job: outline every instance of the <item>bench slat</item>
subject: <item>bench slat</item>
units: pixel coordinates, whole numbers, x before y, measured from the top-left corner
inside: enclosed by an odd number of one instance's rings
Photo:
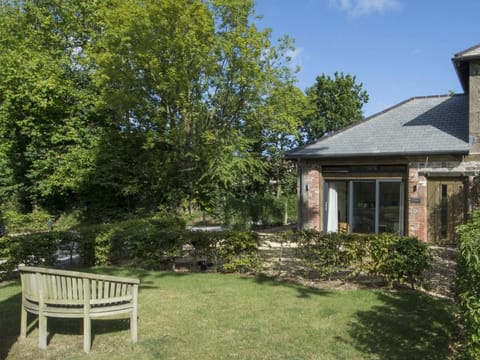
[[[103,280],[128,283],[135,284],[139,284],[140,282],[138,279],[134,278],[121,277],[108,275],[89,273],[80,272],[65,270],[37,267],[20,265],[19,268],[20,271],[33,273],[37,272],[41,272],[46,274],[50,273],[56,275],[62,275],[71,277],[75,277],[91,279]]]

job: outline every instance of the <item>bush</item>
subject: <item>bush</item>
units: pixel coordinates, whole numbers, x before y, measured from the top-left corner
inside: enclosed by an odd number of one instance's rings
[[[472,213],[468,222],[463,225],[458,226],[457,231],[459,235],[459,255],[457,261],[457,273],[455,283],[457,304],[462,322],[464,327],[465,347],[465,352],[467,357],[473,359],[480,359],[480,210],[477,210]]]
[[[298,243],[297,254],[304,264],[309,270],[317,272],[322,277],[328,277],[334,272],[348,265],[343,262],[342,251],[343,243],[344,243],[342,235],[335,233],[324,234],[318,231],[306,230],[296,234],[296,242]]]
[[[49,224],[52,224],[53,216],[47,212],[43,210],[37,210],[26,214],[22,214],[16,211],[10,209],[6,209],[2,211],[3,221],[8,234],[36,232],[45,231],[51,230],[49,228]]]
[[[202,264],[211,265],[213,271],[236,272],[257,272],[262,264],[258,254],[259,240],[258,234],[254,232],[235,231],[231,231],[208,232],[204,231],[190,231],[185,234],[191,249],[190,252],[194,262],[200,261]]]
[[[159,269],[172,264],[174,258],[180,254],[183,242],[182,234],[186,222],[173,216],[163,218],[143,219],[136,219],[110,224],[95,225],[86,227],[78,228],[82,240],[79,249],[80,254],[83,259],[85,265],[98,265],[125,264],[148,269]]]
[[[426,244],[413,237],[402,237],[395,234],[384,233],[379,235],[372,235],[367,238],[368,250],[371,259],[365,267],[372,274],[379,275],[386,279],[389,286],[393,286],[394,281],[401,284],[407,280],[413,289],[416,280],[421,280],[422,273],[429,267],[432,257]]]
[[[258,253],[259,241],[259,235],[254,232],[227,231],[223,234],[225,235],[220,247],[220,256],[223,260],[223,270],[227,272],[256,272],[260,269],[261,261]]]
[[[6,261],[0,265],[1,272],[4,272],[4,276],[10,276],[13,271],[19,264],[32,265],[42,265],[49,266],[54,265],[57,260],[57,254],[58,250],[72,249],[77,240],[77,234],[70,232],[44,232],[24,235],[0,237],[0,259]]]
[[[427,245],[412,237],[404,237],[394,234],[384,233],[379,235],[371,234],[341,234],[333,233],[325,234],[315,231],[309,230],[296,233],[294,239],[298,244],[297,254],[307,268],[316,272],[322,277],[329,277],[332,273],[347,269],[350,275],[355,275],[362,272],[383,277],[391,287],[394,282],[402,283],[407,279],[413,288],[415,282],[421,278],[421,274],[429,267],[431,256]]]

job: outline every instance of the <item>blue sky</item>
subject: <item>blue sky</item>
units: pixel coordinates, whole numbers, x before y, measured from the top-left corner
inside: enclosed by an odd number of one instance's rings
[[[480,0],[256,0],[256,13],[264,17],[256,23],[260,27],[272,27],[274,40],[286,34],[295,39],[296,50],[292,55],[293,61],[301,67],[298,86],[303,89],[314,84],[316,76],[324,73],[331,76],[337,71],[354,75],[370,96],[369,103],[364,106],[364,114],[368,116],[394,105],[411,97],[463,92],[451,61],[454,54],[480,43]]]

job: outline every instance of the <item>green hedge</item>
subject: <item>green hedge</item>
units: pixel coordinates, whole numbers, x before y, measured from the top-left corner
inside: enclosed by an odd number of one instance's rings
[[[174,267],[176,258],[188,256],[191,260],[190,267],[196,267],[198,262],[204,262],[215,271],[232,272],[242,272],[257,271],[260,267],[260,259],[258,254],[259,238],[255,232],[230,231],[210,232],[184,230],[185,222],[169,219],[132,220],[111,224],[97,225],[79,228],[80,237],[79,252],[83,261],[84,265],[126,265],[148,269],[168,269]]]
[[[404,237],[394,234],[384,233],[379,235],[373,234],[340,234],[334,233],[324,234],[316,231],[308,230],[293,234],[292,239],[298,243],[297,254],[307,268],[318,273],[322,277],[329,277],[340,270],[346,270],[351,275],[356,275],[360,273],[383,277],[389,286],[407,281],[413,286],[415,282],[421,279],[421,275],[429,266],[432,258],[427,245],[412,237]]]
[[[457,229],[459,236],[459,253],[457,261],[457,274],[455,283],[457,304],[463,325],[465,342],[465,354],[468,359],[480,359],[480,209],[472,213],[468,222],[464,225],[460,225]]]
[[[177,217],[169,216],[170,217],[147,219],[136,219],[110,224],[103,224],[77,228],[80,236],[79,252],[84,264],[89,266],[94,265],[116,265],[125,264],[152,269],[160,269],[171,263],[175,257],[180,255],[183,243],[182,236],[185,226],[185,222]]]
[[[184,234],[187,246],[190,250],[189,253],[194,264],[200,262],[200,266],[211,266],[213,271],[232,272],[257,272],[261,267],[261,260],[258,251],[260,243],[259,237],[257,233],[250,231],[219,231],[215,232],[197,231],[189,231]]]
[[[210,268],[214,271],[231,272],[258,272],[261,268],[261,260],[258,252],[259,244],[259,237],[257,233],[249,231],[232,231],[206,232],[185,230],[185,222],[170,216],[166,218],[130,220],[111,224],[104,224],[78,228],[73,232],[50,232],[11,237],[0,238],[0,257],[8,260],[2,266],[3,270],[9,272],[21,263],[51,265],[55,263],[56,252],[60,249],[70,251],[77,250],[84,265],[125,265],[148,269],[168,269],[174,266],[178,258],[189,259],[191,268]],[[340,270],[346,270],[353,275],[363,273],[383,277],[391,285],[408,281],[413,286],[427,267],[431,257],[426,244],[419,242],[416,238],[402,237],[392,234],[371,235],[347,234],[323,234],[315,231],[286,232],[278,235],[280,241],[296,241],[298,245],[298,256],[307,268],[318,273],[325,278]]]
[[[8,236],[0,237],[0,258],[3,262],[0,265],[0,270],[4,277],[10,276],[12,272],[19,264],[32,265],[41,265],[52,266],[57,260],[57,250],[69,251],[72,255],[75,245],[78,240],[78,234],[71,232],[59,232],[53,231],[14,236]]]

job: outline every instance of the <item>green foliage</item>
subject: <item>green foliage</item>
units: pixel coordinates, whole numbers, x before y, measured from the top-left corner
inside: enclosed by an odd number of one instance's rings
[[[69,0],[25,1],[0,2],[0,67],[3,71],[0,84],[0,196],[14,202],[22,214],[40,207],[58,215],[74,209],[83,209],[83,219],[108,222],[142,210],[150,214],[159,206],[177,210],[186,205],[217,214],[223,200],[232,192],[239,196],[263,194],[273,178],[276,183],[275,195],[291,194],[295,185],[291,164],[285,162],[283,155],[298,139],[299,118],[307,103],[305,95],[295,86],[295,72],[291,68],[289,54],[293,49],[293,41],[287,37],[272,44],[270,30],[257,27],[253,1],[221,0],[192,1],[186,0],[114,0],[106,2]]]
[[[296,234],[295,239],[298,244],[298,255],[309,270],[318,272],[323,277],[328,276],[334,272],[339,270],[339,268],[344,267],[341,248],[343,241],[342,236],[336,233],[332,233],[325,235],[317,231],[305,230]]]
[[[310,109],[304,119],[301,131],[303,132],[304,142],[309,143],[316,141],[326,134],[331,134],[338,131],[355,122],[359,121],[362,117],[362,107],[368,100],[368,95],[366,91],[362,89],[363,83],[356,84],[356,77],[349,74],[335,72],[333,80],[331,77],[324,74],[317,76],[315,84],[306,90],[310,103]]]
[[[218,271],[221,267],[222,261],[220,257],[220,250],[221,242],[224,237],[224,231],[187,231],[185,235],[186,244],[190,245],[189,255],[190,255],[194,264],[200,262],[207,264],[211,264],[214,272]]]
[[[233,272],[257,272],[260,268],[261,264],[261,260],[258,253],[259,241],[259,237],[257,233],[248,231],[225,231],[211,232],[203,231],[190,231],[184,234],[190,246],[190,254],[194,262],[201,261],[207,264],[212,264],[212,271]]]
[[[223,211],[223,222],[226,227],[239,230],[245,230],[254,227],[263,227],[283,225],[296,218],[297,210],[297,200],[296,195],[287,195],[277,196],[266,194],[267,195],[255,196],[248,198],[241,198],[230,197],[228,198]]]
[[[465,353],[468,358],[477,360],[480,356],[480,211],[477,210],[470,214],[470,218],[468,222],[462,225],[458,226],[457,230],[459,235],[459,255],[457,261],[457,274],[455,283],[456,291],[456,299],[463,326],[465,342]]]
[[[32,265],[43,265],[50,266],[56,263],[57,259],[57,251],[61,249],[63,250],[71,248],[77,240],[77,235],[72,232],[43,232],[32,234],[0,237],[0,257],[4,262],[0,266],[0,270],[5,276],[9,276],[12,272],[19,264]]]
[[[429,267],[432,257],[426,244],[413,237],[401,237],[395,234],[384,233],[380,235],[370,235],[368,238],[368,252],[372,260],[366,265],[366,269],[371,273],[383,276],[387,281],[390,286],[395,282],[402,283],[407,280],[413,289],[416,280],[420,280],[423,272]]]
[[[77,228],[81,238],[79,251],[85,264],[93,265],[128,264],[141,268],[156,269],[163,268],[172,263],[175,257],[180,255],[183,242],[183,231],[186,222],[171,215],[163,218],[145,219],[136,219],[109,224],[95,225]]]
[[[322,277],[328,277],[337,271],[348,270],[353,276],[362,272],[383,277],[391,287],[395,282],[402,284],[406,279],[413,288],[415,281],[420,280],[423,272],[428,268],[432,258],[427,245],[412,237],[404,237],[394,234],[384,233],[379,235],[371,234],[341,234],[333,233],[325,234],[312,230],[295,233],[293,240],[298,243],[298,254],[308,269],[315,271]]]
[[[224,233],[224,239],[221,244],[219,254],[223,261],[223,270],[227,272],[256,272],[260,269],[261,261],[258,254],[259,240],[259,235],[255,232],[228,231]]]
[[[15,210],[10,207],[2,211],[3,216],[3,222],[7,230],[7,233],[12,234],[34,232],[45,231],[49,230],[49,224],[51,224],[53,220],[53,216],[45,210],[38,209],[32,212],[27,213],[23,214]]]

